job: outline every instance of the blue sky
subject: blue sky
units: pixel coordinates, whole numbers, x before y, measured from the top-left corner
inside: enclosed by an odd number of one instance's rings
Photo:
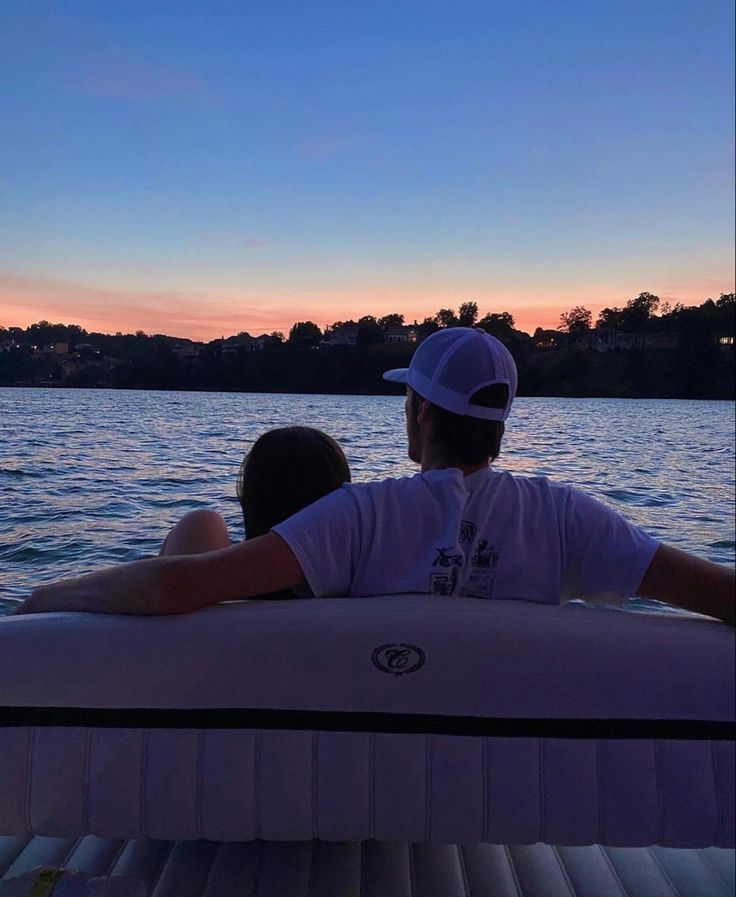
[[[734,21],[731,2],[344,3],[6,2],[0,8],[0,324],[29,323],[42,317],[107,330],[147,329],[208,338],[221,331],[282,329],[305,316],[321,324],[367,313],[403,312],[412,319],[473,298],[484,311],[510,310],[525,329],[554,324],[563,308],[620,304],[643,289],[691,303],[733,288]]]

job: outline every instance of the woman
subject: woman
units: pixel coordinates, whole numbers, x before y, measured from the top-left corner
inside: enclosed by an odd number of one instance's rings
[[[246,540],[266,534],[275,525],[352,479],[349,466],[342,450],[336,441],[321,431],[311,427],[291,426],[268,431],[257,439],[241,465],[237,481],[237,492],[243,515]],[[196,510],[185,515],[170,532],[161,551],[162,556],[197,554],[225,548],[231,544],[227,525],[220,513],[210,510]]]

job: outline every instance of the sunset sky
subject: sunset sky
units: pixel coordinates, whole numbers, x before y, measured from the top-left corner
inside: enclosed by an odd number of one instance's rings
[[[522,330],[557,326],[560,312],[580,303],[596,311],[645,291],[694,304],[734,288],[734,25],[732,0],[516,0],[512,2],[329,2],[325,0],[208,2],[4,1],[0,10],[0,325],[26,326],[43,318],[107,332],[142,330],[203,339],[248,330],[255,335],[310,318],[321,326],[342,319],[401,311],[409,321],[472,299],[486,311],[511,311]]]

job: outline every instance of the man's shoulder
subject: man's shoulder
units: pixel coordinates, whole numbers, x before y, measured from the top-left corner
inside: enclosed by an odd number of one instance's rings
[[[395,498],[403,500],[409,500],[411,496],[433,495],[458,486],[462,487],[462,475],[459,470],[451,469],[435,470],[398,477],[391,477],[381,480],[369,481],[345,484],[342,488],[351,494],[359,504],[365,501],[380,501]]]
[[[379,480],[370,480],[345,484],[342,488],[357,496],[364,494],[375,493],[424,489],[433,478],[428,475],[438,473],[440,471],[431,471],[427,473],[409,474],[405,476],[389,477]]]
[[[503,469],[489,468],[488,474],[479,478],[478,486],[490,494],[519,502],[546,503],[562,504],[572,495],[578,494],[580,490],[573,486],[555,480],[545,474],[525,474],[513,473]]]

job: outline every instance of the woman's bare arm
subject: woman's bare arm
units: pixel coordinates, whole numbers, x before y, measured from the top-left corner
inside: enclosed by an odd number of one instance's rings
[[[251,597],[297,586],[304,581],[303,573],[294,555],[285,542],[274,532],[260,537],[218,550],[196,555],[163,557],[133,562],[37,588],[21,606],[18,613],[37,613],[63,610],[129,614],[170,614],[185,613],[225,601]]]
[[[717,618],[730,625],[735,626],[736,594],[736,572],[734,568],[708,561],[667,545],[660,545],[637,592],[638,597],[653,598],[677,605],[687,610]]]

